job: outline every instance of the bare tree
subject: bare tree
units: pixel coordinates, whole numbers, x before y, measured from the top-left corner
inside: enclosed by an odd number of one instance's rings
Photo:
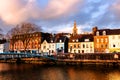
[[[39,28],[37,25],[30,23],[24,23],[20,24],[13,28],[9,31],[8,31],[7,35],[6,35],[8,39],[10,39],[15,35],[25,34],[29,33],[38,32],[42,30],[40,26]]]
[[[3,36],[2,29],[0,27],[0,39],[2,39],[4,35]]]
[[[41,31],[41,28],[34,24],[28,23],[24,23],[18,26],[20,26],[20,33],[23,34],[36,32]]]

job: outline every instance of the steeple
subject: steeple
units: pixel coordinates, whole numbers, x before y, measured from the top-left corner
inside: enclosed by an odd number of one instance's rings
[[[78,34],[78,29],[77,28],[76,21],[74,21],[73,34],[72,32],[73,36]]]

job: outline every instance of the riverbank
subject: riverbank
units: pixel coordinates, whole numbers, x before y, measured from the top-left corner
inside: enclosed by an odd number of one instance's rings
[[[85,66],[90,65],[94,65],[99,66],[100,65],[105,66],[109,66],[107,67],[114,66],[112,67],[116,66],[120,66],[120,60],[110,60],[112,61],[108,60],[75,60],[73,59],[69,60],[65,59],[59,60],[52,60],[40,58],[21,58],[23,59],[18,59],[4,60],[0,60],[0,63],[10,63],[25,64],[33,64],[48,65],[71,65],[75,66],[73,65],[77,66],[76,65],[80,66],[87,65]]]

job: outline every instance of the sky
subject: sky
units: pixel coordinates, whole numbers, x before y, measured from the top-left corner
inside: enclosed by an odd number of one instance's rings
[[[74,22],[76,19],[78,29],[78,33],[89,32],[91,31],[94,26],[96,26],[100,29],[107,28],[113,29],[120,28],[120,0],[0,0],[0,28],[2,29],[3,33],[7,33],[10,29],[14,27],[18,24],[20,24],[24,22],[30,22],[42,27],[43,32],[55,33],[62,32],[67,32],[72,33],[72,30]]]

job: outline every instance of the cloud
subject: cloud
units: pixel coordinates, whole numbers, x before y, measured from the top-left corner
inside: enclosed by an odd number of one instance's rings
[[[44,12],[43,17],[44,18],[48,19],[52,19],[63,16],[67,16],[78,11],[78,6],[81,5],[82,5],[82,0],[51,0],[48,5]]]
[[[120,19],[120,1],[118,0],[110,7],[110,8],[112,12],[113,12],[117,19]]]
[[[39,0],[0,0],[0,19],[6,23],[9,24],[16,24],[27,21],[34,20],[42,20],[42,19],[46,20],[51,19],[55,19],[62,16],[67,16],[72,13],[77,11],[76,8],[77,10],[78,3],[82,2],[82,0],[50,0],[48,3],[48,5],[46,5],[45,9],[41,9],[43,8],[39,6],[38,1]]]

